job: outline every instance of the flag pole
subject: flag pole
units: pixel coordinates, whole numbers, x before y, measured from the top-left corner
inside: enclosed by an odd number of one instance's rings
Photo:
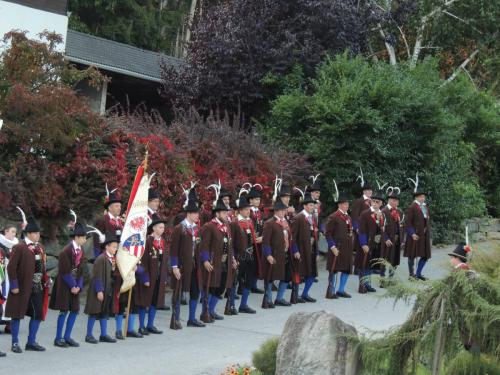
[[[127,307],[126,306],[125,322],[123,330],[123,337],[125,338],[127,337],[128,329],[128,324],[130,311],[131,303],[132,291],[133,287],[128,290]],[[144,173],[146,173],[148,164],[148,152],[149,142],[146,146],[145,156],[143,161],[141,163],[144,169]],[[129,203],[127,209],[126,215],[127,217],[134,197],[130,197],[129,199]]]

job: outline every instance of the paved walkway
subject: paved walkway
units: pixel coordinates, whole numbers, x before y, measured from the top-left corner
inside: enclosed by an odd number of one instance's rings
[[[379,298],[384,290],[378,289],[377,293],[362,295],[357,294],[357,277],[350,277],[346,290],[353,295],[353,299],[329,300],[324,299],[327,279],[327,275],[322,261],[321,266],[320,282],[313,285],[311,295],[318,299],[317,303],[295,305],[291,307],[280,307],[270,310],[260,310],[261,296],[253,294],[250,298],[250,305],[258,310],[256,315],[237,315],[200,329],[187,327],[175,332],[167,328],[170,321],[170,313],[161,311],[157,317],[157,326],[164,331],[163,335],[151,336],[141,339],[130,339],[113,344],[105,344],[91,345],[84,342],[86,316],[81,314],[76,322],[73,338],[80,342],[82,347],[62,349],[53,346],[57,313],[50,310],[47,321],[41,325],[38,341],[48,349],[45,353],[26,352],[21,355],[10,352],[10,335],[0,334],[0,349],[8,352],[8,357],[0,359],[0,369],[2,374],[29,375],[27,374],[50,375],[137,374],[160,375],[177,374],[200,375],[218,375],[230,364],[247,364],[251,362],[251,354],[268,338],[280,334],[289,315],[296,311],[312,311],[325,310],[330,311],[359,330],[374,330],[385,329],[404,321],[412,307],[401,303],[394,306],[392,301]],[[443,276],[446,272],[448,248],[436,250],[424,273],[433,279]],[[21,323],[20,339],[24,347],[27,334],[27,319]],[[397,272],[398,276],[406,279],[408,271],[404,263]],[[181,316],[187,318],[187,306],[182,306]],[[110,321],[109,330],[114,332],[114,321]],[[220,313],[223,309],[222,302],[218,308]],[[94,330],[98,333],[98,323]]]

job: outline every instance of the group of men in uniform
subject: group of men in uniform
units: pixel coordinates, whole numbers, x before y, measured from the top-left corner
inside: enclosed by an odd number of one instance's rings
[[[425,193],[415,187],[414,200],[404,215],[398,206],[400,190],[396,188],[376,191],[363,180],[363,195],[350,204],[348,196],[336,193],[337,210],[328,216],[323,231],[321,224],[320,183],[315,175],[312,185],[304,191],[294,187],[301,195],[297,206],[290,205],[292,190],[280,181],[276,186],[268,216],[261,210],[262,186],[245,183],[232,201],[233,195],[219,184],[214,184],[215,199],[209,210],[203,211],[193,183],[186,192],[182,212],[174,218],[172,231],[166,236],[167,224],[171,222],[158,214],[160,198],[156,190],[150,188],[148,200],[148,235],[143,255],[137,267],[128,320],[124,322],[128,294],[119,294],[122,281],[116,265],[116,256],[124,223],[122,216],[122,202],[115,191],[108,192],[104,204],[105,214],[96,221],[95,227],[88,227],[75,218],[71,226],[70,243],[60,252],[58,273],[49,299],[50,280],[45,269],[45,253],[39,242],[41,229],[31,216],[23,232],[24,238],[10,250],[7,272],[10,284],[5,313],[11,318],[12,352],[22,353],[18,338],[20,322],[26,315],[31,317],[25,350],[38,351],[46,350],[36,342],[37,331],[49,308],[59,312],[54,343],[56,347],[79,347],[71,334],[80,309],[84,270],[88,262],[93,263],[84,311],[88,315],[85,341],[90,344],[113,343],[127,336],[136,338],[163,333],[154,324],[157,309],[163,308],[167,283],[172,289],[172,316],[170,329],[181,330],[180,307],[185,295],[189,295],[187,327],[203,327],[225,317],[216,310],[220,300],[227,298],[223,315],[256,314],[256,308],[249,305],[249,295],[254,292],[262,295],[261,308],[268,309],[300,303],[315,303],[311,290],[318,276],[319,239],[322,232],[328,246],[326,267],[329,275],[326,299],[351,298],[345,289],[349,275],[356,271],[359,276],[358,293],[375,292],[369,277],[374,272],[390,277],[400,262],[400,250],[404,247],[404,254],[408,259],[410,277],[425,280],[422,271],[431,254],[429,210],[425,202]],[[87,259],[82,248],[91,233],[93,237],[93,260]],[[110,317],[114,317],[116,328],[114,338],[108,333],[107,323]],[[96,320],[100,326],[99,339],[94,338],[93,331]],[[291,289],[290,298],[285,298],[287,289]],[[135,323],[138,315],[140,322],[136,331]],[[260,279],[264,287],[257,287]],[[201,312],[196,313],[201,302]]]

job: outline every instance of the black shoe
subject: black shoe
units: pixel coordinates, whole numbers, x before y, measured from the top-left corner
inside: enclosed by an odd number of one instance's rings
[[[166,305],[159,307],[157,310],[169,311],[170,309],[170,307],[168,306],[164,306]]]
[[[273,302],[271,301],[269,302],[268,303],[268,308],[275,308],[275,306]]]
[[[158,329],[154,326],[151,327],[148,327],[147,330],[149,333],[156,334],[161,334],[164,332]]]
[[[65,339],[66,344],[70,347],[78,347],[80,346],[78,342],[77,342],[71,338],[67,339]]]
[[[0,351],[0,357],[6,357],[6,353]]]
[[[12,345],[11,350],[12,352],[17,353],[21,353],[23,352],[21,348],[18,343],[16,343]]]
[[[304,296],[306,297],[301,297],[307,302],[312,303],[316,302],[316,299],[313,298],[309,296]]]
[[[126,335],[127,337],[136,338],[143,338],[143,335],[135,331],[128,331]]]
[[[36,342],[32,344],[26,344],[25,349],[27,351],[32,351],[41,352],[45,351],[45,348],[40,345]]]
[[[257,288],[252,288],[251,291],[252,293],[257,294],[264,294],[264,290]]]
[[[106,336],[100,336],[99,340],[100,342],[109,343],[116,343],[117,341],[118,340],[114,339],[108,335],[104,335]]]
[[[235,307],[231,307],[230,311],[231,313],[231,315],[238,315],[238,311]]]
[[[145,336],[149,335],[149,333],[147,329],[145,328],[139,328],[138,333],[144,336]]]
[[[248,306],[243,306],[245,307],[240,307],[239,310],[240,313],[255,314],[256,314],[256,311]]]
[[[195,319],[193,320],[188,320],[187,325],[189,327],[206,327],[206,325],[202,322],[199,321]]]
[[[211,314],[211,317],[215,320],[223,320],[224,318],[224,317],[220,315],[215,312]]]
[[[314,281],[314,283],[317,283],[318,282],[318,278],[315,278]]]
[[[277,306],[290,306],[292,305],[288,302],[282,299],[281,300],[277,300],[273,303]]]
[[[122,332],[121,331],[117,331],[115,335],[115,338],[118,340],[125,340],[125,339]]]
[[[376,292],[376,289],[374,288],[370,285],[366,285],[366,291],[369,292]]]
[[[54,346],[62,348],[67,348],[69,345],[62,339],[58,339],[60,340],[55,340],[54,342]]]
[[[182,297],[184,298],[181,298],[180,304],[183,305],[187,305],[187,302],[186,298]]]
[[[305,303],[306,301],[301,297],[297,297],[297,303]]]
[[[339,297],[344,298],[351,298],[351,295],[345,292],[338,292],[335,294]]]
[[[420,276],[416,276],[416,278],[422,281],[426,281],[427,279],[427,278],[421,275]]]
[[[92,336],[87,335],[85,338],[85,342],[89,343],[90,344],[97,344],[98,342],[99,341]]]

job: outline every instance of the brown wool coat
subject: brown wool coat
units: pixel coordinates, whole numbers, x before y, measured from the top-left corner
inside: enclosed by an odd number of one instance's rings
[[[391,210],[387,206],[382,209],[386,219],[386,234],[393,244],[390,248],[386,248],[386,253],[385,251],[384,257],[392,266],[396,266],[400,264],[400,259],[401,245],[404,241],[405,234],[404,229],[398,222],[397,223],[391,215]],[[402,211],[398,209],[400,215],[400,219],[404,218],[403,217]],[[399,228],[399,236],[396,238],[398,226]]]
[[[242,254],[243,254],[248,246],[248,239],[247,235],[244,231],[240,226],[237,221],[234,221],[229,224],[230,225],[233,241],[233,249],[234,255],[236,259]]]
[[[272,265],[271,278],[270,280],[285,280],[285,263],[286,251],[290,251],[290,249],[286,249],[286,246],[283,228],[277,221],[278,220],[274,217],[264,222],[263,233],[263,243],[262,241],[263,248],[270,247],[272,251],[272,255],[275,260],[275,264]],[[263,254],[262,264],[263,264],[264,276],[267,280],[270,264]]]
[[[122,231],[123,231],[123,221],[121,221],[122,225],[121,229],[118,229],[114,227],[111,223],[109,219],[109,215],[105,213],[105,215],[101,217],[96,221],[95,226],[96,228],[104,234],[109,233],[116,234],[118,237],[117,230]],[[99,238],[97,234],[95,232],[93,235],[93,243],[94,249],[98,248],[102,250],[100,246]]]
[[[292,242],[296,244],[300,252],[300,277],[317,276],[316,257],[314,254],[313,244],[311,242],[311,233],[310,224],[302,212],[295,216],[295,218],[291,225],[292,237]]]
[[[385,252],[386,248],[384,239],[385,231],[383,230],[381,231],[380,250],[380,254],[377,254],[376,250],[377,246],[375,239],[377,228],[377,223],[373,220],[371,215],[372,213],[370,209],[366,209],[360,216],[360,221],[359,234],[363,233],[367,235],[367,243],[369,247],[369,251],[367,257],[366,267],[368,267],[369,263],[372,259],[382,257]],[[364,252],[361,250],[356,252],[355,261],[355,268],[361,269],[363,265]],[[387,221],[385,218],[384,220],[385,224]]]
[[[112,266],[104,253],[97,257],[93,265],[92,275],[87,292],[87,298],[84,313],[90,315],[95,315],[101,313],[103,308],[103,303],[97,299],[97,293],[94,287],[94,283],[96,279],[100,279],[103,284],[104,290],[103,292],[105,296],[113,294],[112,279]]]
[[[210,221],[201,227],[200,232],[201,243],[199,248],[200,252],[205,251],[209,252],[210,261],[214,269],[211,273],[209,286],[217,288],[221,286],[222,262],[222,257],[224,242],[224,234],[220,231],[214,223]],[[233,246],[230,240],[228,254],[228,274],[225,287],[230,288],[232,284],[234,270],[232,269]],[[202,270],[202,285],[206,286],[207,272],[202,264],[199,265]],[[231,228],[228,228],[229,233],[231,233]],[[201,262],[201,255],[200,256],[200,264]]]
[[[154,239],[152,236],[148,236],[146,242],[145,251],[138,265],[143,267],[145,272],[149,277],[149,286],[144,285],[139,276],[136,276],[136,283],[134,286],[133,292],[134,304],[139,307],[148,307],[152,305],[156,307],[160,307],[164,305],[164,299],[166,286],[166,282],[168,270],[168,255],[166,249],[163,250],[163,259],[160,266],[159,257],[159,249],[154,248]],[[157,300],[153,302],[154,292],[158,282],[158,287],[159,287]]]
[[[342,219],[340,211],[337,211],[329,216],[326,226],[325,236],[328,240],[333,239],[339,252],[335,265],[334,272],[338,272],[351,273],[353,264],[353,252],[354,240],[353,231],[349,232],[348,227],[344,219]],[[330,249],[328,252],[326,269],[330,272],[332,265],[334,255]],[[349,217],[351,224],[352,226],[352,219]]]
[[[177,257],[179,265],[181,269],[182,289],[185,292],[189,292],[191,288],[191,277],[193,270],[196,266],[199,258],[199,246],[195,245],[195,261],[193,262],[192,246],[193,246],[192,236],[181,223],[175,226],[172,234],[171,253],[171,257]],[[198,280],[198,284],[200,285],[200,280]]]
[[[66,283],[63,278],[64,276],[72,273],[72,271],[75,267],[75,262],[73,252],[73,246],[71,243],[63,249],[59,255],[58,264],[58,274],[52,290],[49,306],[50,309],[62,311],[70,311],[79,312],[80,302],[79,302],[81,291],[76,295],[71,293],[71,288]],[[83,255],[76,272],[76,283],[78,284],[79,279],[83,276],[84,268],[86,265],[86,260]]]
[[[406,221],[406,228],[415,228],[415,232],[419,237],[419,241],[414,241],[411,235],[407,234],[406,240],[406,244],[403,256],[412,258],[419,257],[431,258],[431,236],[430,213],[428,205],[427,208],[429,219],[425,219],[417,203],[413,202],[407,210]]]
[[[14,246],[10,255],[9,263],[7,269],[9,280],[17,280],[19,285],[19,291],[16,295],[12,293],[12,283],[11,286],[11,291],[9,291],[5,313],[6,316],[15,319],[23,319],[27,311],[27,310],[32,288],[35,265],[35,254],[29,249],[27,244],[22,240],[18,245]],[[47,279],[47,275],[45,272],[42,278],[42,282]],[[42,249],[43,258],[46,258]]]

